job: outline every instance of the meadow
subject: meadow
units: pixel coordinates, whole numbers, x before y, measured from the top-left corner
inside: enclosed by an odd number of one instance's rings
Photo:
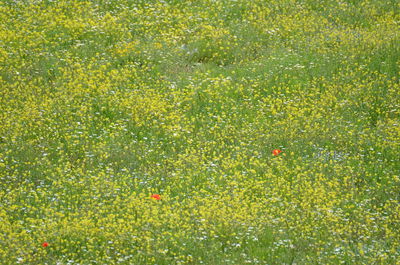
[[[231,264],[400,264],[400,2],[393,0],[120,0],[109,1],[93,0],[2,0],[0,4],[0,264],[151,264],[155,265],[188,264],[226,265]]]

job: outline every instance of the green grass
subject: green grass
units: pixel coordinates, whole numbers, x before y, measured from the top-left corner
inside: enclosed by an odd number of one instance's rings
[[[395,1],[368,0],[358,1],[232,1],[228,0],[208,1],[70,1],[2,1],[0,7],[0,264],[398,264],[400,249],[400,162],[400,95],[399,69],[400,65],[399,4]],[[271,155],[274,148],[283,151],[277,156]],[[161,200],[152,199],[151,194],[160,194]]]

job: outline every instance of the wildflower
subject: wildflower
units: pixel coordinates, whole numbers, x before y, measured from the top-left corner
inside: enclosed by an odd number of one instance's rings
[[[42,245],[44,247],[48,247],[49,245],[49,243],[47,242],[43,242]]]
[[[151,195],[151,199],[152,198],[156,200],[161,200],[161,196],[158,194],[155,194]]]
[[[278,149],[274,149],[272,152],[273,155],[275,156],[279,155],[282,151]]]

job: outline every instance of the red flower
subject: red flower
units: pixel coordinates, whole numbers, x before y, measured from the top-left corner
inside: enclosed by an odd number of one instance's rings
[[[44,247],[48,247],[49,245],[49,243],[47,242],[43,242],[42,245]]]
[[[273,155],[275,156],[279,155],[282,151],[278,149],[274,149],[272,152]]]
[[[155,194],[151,195],[151,199],[152,198],[156,200],[161,200],[161,196],[158,194]]]

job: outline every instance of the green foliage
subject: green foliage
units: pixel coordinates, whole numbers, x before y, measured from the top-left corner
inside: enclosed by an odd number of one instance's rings
[[[400,64],[399,1],[364,0],[360,1],[266,1],[262,0],[130,1],[1,1],[0,7],[0,264],[396,264],[400,258],[400,162],[400,92],[399,71]],[[160,194],[161,200],[151,198],[151,194]],[[273,149],[280,149],[281,153],[273,155]]]

